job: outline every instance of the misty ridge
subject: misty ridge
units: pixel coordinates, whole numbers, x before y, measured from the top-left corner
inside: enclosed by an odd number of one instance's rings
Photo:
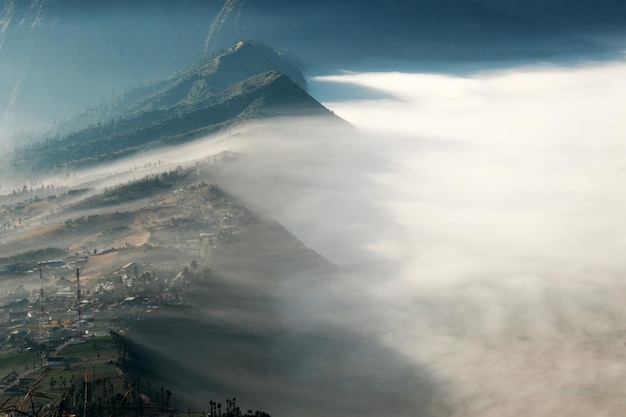
[[[377,205],[388,216],[381,231],[362,246],[380,257],[378,277],[368,289],[380,308],[374,315],[388,318],[381,338],[411,357],[429,364],[451,377],[456,415],[550,415],[555,413],[611,415],[621,407],[623,364],[623,280],[622,197],[618,190],[623,179],[623,123],[615,106],[622,102],[624,62],[620,60],[572,67],[538,65],[499,71],[486,71],[468,76],[396,73],[356,73],[325,77],[326,82],[355,84],[382,90],[378,97],[351,101],[326,102],[327,106],[374,138],[385,137],[386,143],[377,142],[376,154],[384,157],[386,169],[371,174],[378,188]]]
[[[198,169],[189,154],[208,159],[202,174],[256,212],[270,215],[308,246],[332,262],[339,270],[297,267],[304,259],[278,245],[267,246],[267,232],[249,234],[243,240],[248,248],[210,257],[207,264],[226,277],[198,292],[200,312],[163,311],[130,334],[148,355],[143,359],[148,370],[171,360],[163,379],[184,402],[192,405],[206,387],[222,395],[232,392],[263,409],[286,415],[306,410],[342,413],[346,410],[411,412],[418,410],[434,415],[514,415],[531,410],[534,415],[619,409],[623,340],[621,299],[624,291],[620,270],[621,197],[611,191],[620,181],[620,137],[607,134],[590,143],[583,124],[610,120],[619,125],[612,96],[619,101],[620,92],[615,89],[623,67],[619,63],[580,69],[531,69],[524,73],[489,73],[468,78],[409,75],[420,92],[414,101],[400,75],[344,75],[345,81],[387,87],[382,99],[327,104],[331,109],[361,127],[361,133],[347,126],[333,127],[318,118],[280,119],[243,125],[224,134],[137,156],[110,166],[77,172],[74,186],[90,177],[95,190],[100,179],[116,184],[182,166]],[[511,121],[500,115],[501,129],[476,117],[496,114],[503,106],[482,101],[483,88],[520,109]],[[557,118],[541,137],[536,127],[546,114],[539,101],[553,106],[550,115],[577,115],[578,127]],[[401,108],[415,122],[414,106],[430,101],[422,123],[401,124]],[[207,354],[190,365],[178,358],[196,354],[199,344]],[[527,90],[520,101],[519,85],[551,85],[550,89]],[[324,408],[309,398],[316,388],[326,400]],[[558,100],[566,90],[573,98],[563,109]],[[398,117],[395,127],[376,124],[377,117],[390,121]],[[506,129],[518,119],[528,130]],[[129,206],[99,209],[101,213],[128,210]],[[163,328],[172,336],[171,344],[162,343]],[[441,91],[448,91],[455,101],[441,100]],[[587,113],[590,103],[605,112]],[[189,334],[196,334],[201,342],[189,344]],[[286,401],[297,401],[297,407],[279,406]],[[363,398],[377,397],[376,406]]]
[[[105,110],[103,120],[73,132],[52,136],[5,155],[18,178],[3,177],[8,194],[3,196],[1,245],[7,267],[4,272],[6,285],[21,281],[33,290],[37,284],[29,268],[53,262],[36,258],[44,253],[56,253],[62,265],[80,265],[80,272],[102,305],[88,312],[98,319],[124,330],[136,348],[125,371],[168,387],[174,395],[171,405],[203,410],[207,405],[206,392],[218,398],[235,395],[278,415],[383,411],[438,413],[444,406],[434,376],[423,365],[411,364],[364,329],[353,328],[337,306],[349,301],[327,290],[345,288],[337,266],[310,248],[275,219],[274,212],[306,201],[309,188],[337,186],[338,177],[327,169],[348,165],[353,158],[377,159],[352,149],[360,147],[358,132],[307,94],[300,86],[278,72],[263,72],[262,62],[249,78],[229,84],[211,83],[217,74],[231,74],[229,66],[221,67],[231,53],[244,51],[243,59],[264,46],[239,43],[205,67],[201,63],[151,88],[130,91]],[[124,296],[145,300],[148,312],[128,313],[122,298],[118,307],[110,303]],[[137,135],[156,121],[162,140],[145,133],[148,142],[136,141]],[[347,170],[341,184],[366,181],[360,172]],[[137,265],[130,286],[123,284],[133,273],[123,272],[124,265]],[[207,102],[209,118],[194,116]],[[107,154],[107,136],[120,147]],[[164,126],[184,126],[183,137]],[[345,208],[346,196],[337,195],[334,203]],[[106,159],[91,158],[103,145]],[[217,121],[212,117],[224,108],[226,116]],[[328,213],[328,222],[347,221]],[[342,258],[340,244],[330,252]],[[62,268],[46,274],[67,274]]]
[[[262,44],[240,42],[218,55],[180,71],[164,80],[140,87],[85,111],[65,122],[60,123],[42,137],[34,138],[32,144],[19,146],[8,155],[10,176],[22,175],[29,171],[37,172],[56,171],[94,165],[123,157],[146,149],[186,142],[248,120],[290,114],[331,115],[302,89],[305,85],[302,75],[282,57]]]

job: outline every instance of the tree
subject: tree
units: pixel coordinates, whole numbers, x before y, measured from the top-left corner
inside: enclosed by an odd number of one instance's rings
[[[166,398],[165,403],[165,408],[168,409],[169,407],[170,398],[172,394],[172,393],[169,389],[165,391]]]

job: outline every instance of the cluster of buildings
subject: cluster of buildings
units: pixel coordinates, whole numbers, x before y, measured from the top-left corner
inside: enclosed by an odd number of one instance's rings
[[[130,262],[117,271],[107,280],[92,284],[89,288],[82,288],[77,268],[76,277],[66,278],[69,271],[67,261],[57,265],[56,270],[47,269],[45,282],[41,273],[38,287],[32,274],[24,274],[30,284],[19,284],[0,294],[0,349],[14,349],[18,351],[26,351],[42,345],[53,346],[88,334],[108,333],[114,320],[133,319],[163,305],[177,305],[183,302],[187,286],[182,272],[171,278],[162,278],[145,269],[143,265],[136,262]],[[61,276],[56,277],[52,272]]]
[[[77,298],[76,283],[62,277],[55,280],[44,288],[34,289],[27,289],[21,284],[5,293],[4,299],[0,306],[0,348],[13,348],[19,351],[29,350],[35,346],[39,346],[44,341],[51,343],[59,343],[76,335],[78,325],[76,312],[77,304]]]

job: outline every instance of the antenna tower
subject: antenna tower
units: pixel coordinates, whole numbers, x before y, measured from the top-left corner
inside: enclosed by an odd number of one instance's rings
[[[39,333],[40,343],[43,343],[45,338],[44,333],[44,312],[43,301],[44,297],[43,288],[43,279],[42,268],[39,268],[40,278],[39,302]]]
[[[39,268],[40,276],[39,304],[39,338],[40,350],[39,354],[40,364],[40,369],[43,369],[44,347],[46,343],[48,338],[48,334],[45,328],[46,323],[45,314],[43,303],[44,299],[43,282],[43,277],[42,270],[43,269]]]

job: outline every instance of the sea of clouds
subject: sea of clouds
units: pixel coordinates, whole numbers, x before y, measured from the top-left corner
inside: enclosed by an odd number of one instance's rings
[[[444,387],[457,416],[570,415],[613,415],[623,411],[626,374],[626,283],[624,279],[626,245],[625,194],[626,173],[625,62],[613,62],[572,67],[536,66],[477,73],[465,76],[399,73],[348,73],[314,78],[314,82],[356,86],[379,91],[379,97],[323,103],[361,131],[367,139],[350,149],[359,153],[358,163],[349,166],[371,180],[344,188],[354,208],[342,218],[360,232],[351,243],[372,257],[361,269],[352,264],[354,283],[367,297],[368,308],[359,309],[362,320],[389,345],[414,361],[426,364],[449,384]],[[347,224],[337,233],[330,227],[314,234],[310,244],[341,265],[347,258],[333,257],[332,244],[321,239],[346,241]],[[365,217],[371,229],[361,231]]]
[[[569,67],[535,66],[476,73],[464,76],[416,73],[344,73],[313,78],[310,84],[365,93],[335,101],[321,99],[326,106],[353,126],[329,124],[325,118],[273,120],[232,129],[229,133],[135,159],[104,169],[118,182],[120,176],[140,177],[132,165],[152,162],[157,172],[208,157],[217,161],[211,179],[252,208],[277,220],[304,243],[339,267],[339,278],[285,281],[276,294],[284,323],[297,331],[311,326],[347,329],[389,349],[431,376],[445,416],[607,416],[621,414],[626,404],[626,280],[626,221],[624,217],[626,172],[625,63],[618,61]],[[103,181],[105,171],[77,173],[76,182]],[[408,389],[385,373],[385,381],[392,380],[398,390]],[[364,362],[385,361],[385,355],[376,354]]]

